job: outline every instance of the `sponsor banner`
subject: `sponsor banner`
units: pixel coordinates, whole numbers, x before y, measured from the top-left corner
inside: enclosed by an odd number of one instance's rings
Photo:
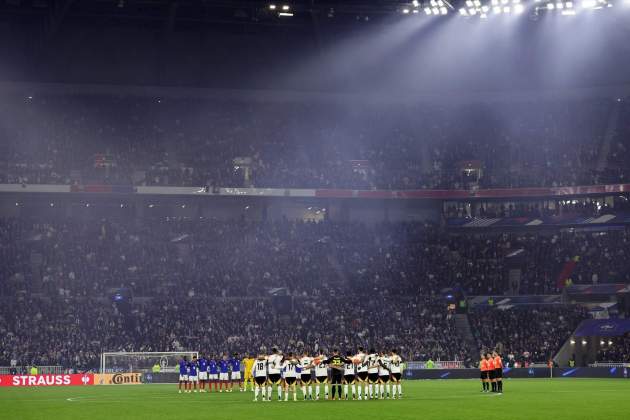
[[[486,307],[508,307],[520,305],[531,305],[556,304],[558,305],[562,303],[562,295],[534,295],[512,296],[495,296],[483,295],[481,296],[474,296],[469,298],[469,308]]]
[[[113,374],[94,374],[94,384],[99,385],[112,385],[135,384],[142,384],[142,373],[117,373]]]
[[[625,335],[626,333],[630,332],[630,319],[591,319],[583,321],[578,327],[574,335],[578,337],[596,336],[597,337],[607,336],[608,337]]]
[[[70,187],[70,192],[89,193],[113,193],[128,194],[135,193],[136,189],[130,185],[97,185],[74,185]]]
[[[0,184],[0,192],[35,193],[69,193],[71,187],[68,185],[59,185],[37,184]]]
[[[610,228],[614,226],[630,222],[630,214],[623,212],[615,214],[607,214],[595,217],[590,217],[586,218],[581,216],[571,215],[540,217],[522,217],[488,218],[481,217],[469,218],[450,218],[446,220],[449,227],[464,227],[468,228],[487,227],[512,227],[535,226],[547,225],[558,226],[583,226],[583,230],[594,225],[604,225]]]
[[[613,184],[609,185],[582,186],[549,188],[507,188],[468,190],[378,190],[326,189],[290,189],[268,188],[219,188],[215,194],[233,196],[256,196],[301,197],[352,198],[381,199],[468,199],[472,198],[561,197],[584,195],[594,195],[630,192],[630,184]],[[183,195],[211,194],[205,186],[191,187],[134,186],[128,185],[117,186],[101,185],[38,185],[16,184],[0,184],[0,192],[70,192],[101,193]],[[595,218],[589,223],[605,223],[609,221],[599,218]]]
[[[319,189],[314,193],[318,197],[341,198],[351,198],[355,197],[364,198],[391,199],[454,199],[477,198],[500,198],[523,197],[553,197],[596,194],[619,193],[630,191],[630,184],[615,184],[611,185],[582,186],[550,188],[504,188],[471,190],[372,190],[328,189]]]
[[[600,294],[609,295],[626,293],[630,293],[630,285],[626,284],[607,284],[603,283],[592,285],[584,284],[572,285],[567,288],[568,293],[573,294]]]
[[[46,386],[79,386],[94,385],[94,374],[51,374],[49,375],[0,375],[0,386],[19,387]]]
[[[552,372],[547,368],[503,368],[503,378],[551,378],[617,378],[622,379],[627,378],[629,368],[624,367],[568,368],[554,368]],[[479,369],[420,369],[414,370],[406,369],[403,376],[407,379],[479,379]]]
[[[587,378],[627,378],[630,370],[630,367],[618,367],[574,368],[554,368],[552,374],[549,368],[536,367],[522,368],[503,368],[503,374],[504,378],[548,378],[552,376],[555,378],[572,378],[576,377]],[[403,370],[403,377],[406,379],[472,379],[479,380],[479,370],[475,368],[459,368],[445,369],[441,368],[427,369],[417,367],[422,362],[407,362],[408,367],[415,364],[416,368],[409,367]],[[178,384],[179,377],[177,373],[161,373],[157,374],[145,374],[146,383],[167,383]]]

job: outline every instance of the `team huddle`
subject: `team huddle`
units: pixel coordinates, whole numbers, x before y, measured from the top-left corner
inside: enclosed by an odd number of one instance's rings
[[[343,357],[337,349],[333,350],[332,355],[326,356],[323,351],[313,357],[306,353],[300,356],[290,352],[284,355],[274,347],[270,355],[260,354],[254,361],[251,371],[254,382],[254,400],[272,401],[273,385],[277,385],[277,397],[280,402],[284,392],[284,401],[288,401],[290,392],[296,402],[298,384],[304,400],[319,400],[321,396],[321,388],[323,387],[323,399],[329,399],[329,389],[332,400],[341,399],[349,400],[394,399],[402,397],[401,379],[402,375],[402,360],[395,350],[388,353],[377,353],[373,348],[366,354],[363,348],[359,348],[356,354],[348,353]]]
[[[273,385],[276,385],[278,401],[288,401],[291,392],[294,401],[298,400],[298,387],[301,391],[303,400],[336,399],[357,400],[380,399],[394,399],[403,397],[401,383],[403,363],[401,358],[395,350],[377,353],[373,348],[367,353],[361,347],[356,354],[348,353],[343,357],[336,348],[329,357],[321,350],[315,357],[308,354],[297,355],[291,352],[284,355],[274,347],[270,355],[260,354],[255,358],[244,358],[244,375],[241,377],[241,362],[236,354],[229,358],[226,356],[216,359],[196,356],[189,361],[184,357],[179,361],[179,393],[210,392],[214,383],[214,390],[232,392],[234,385],[238,383],[240,391],[244,391],[251,380],[255,401],[272,401]],[[204,390],[207,382],[209,391]]]

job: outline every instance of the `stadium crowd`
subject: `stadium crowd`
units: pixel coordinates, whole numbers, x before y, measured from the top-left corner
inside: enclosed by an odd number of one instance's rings
[[[452,234],[435,225],[420,223],[386,223],[369,227],[358,223],[255,222],[204,220],[104,220],[8,218],[0,220],[0,252],[2,272],[0,326],[0,362],[56,363],[93,368],[102,350],[160,351],[196,348],[211,352],[229,351],[250,352],[276,345],[309,349],[371,345],[400,348],[405,359],[466,360],[469,351],[455,333],[453,320],[438,292],[452,286],[468,294],[557,293],[561,289],[556,276],[568,260],[581,255],[572,275],[575,284],[626,280],[629,272],[630,234],[626,229],[594,233],[567,232],[545,233]],[[534,311],[521,310],[480,312],[470,316],[481,347],[502,342],[509,360],[540,362],[558,347],[584,313],[574,308],[551,309],[539,308]],[[508,254],[523,248],[523,276],[519,285],[507,284]],[[270,293],[281,291],[293,304],[291,311],[274,306]],[[127,305],[111,300],[118,294]]]
[[[502,354],[506,355],[506,365],[513,367],[517,362],[520,367],[526,367],[532,363],[544,363],[552,359],[555,354],[583,319],[587,318],[587,314],[584,308],[577,306],[573,307],[517,306],[509,309],[482,309],[471,312],[469,318],[479,348],[487,348],[487,343],[496,343]]]
[[[322,298],[295,298],[289,311],[276,307],[270,298],[242,298],[222,299],[161,297],[127,305],[113,302],[109,299],[52,297],[21,298],[4,302],[0,316],[0,365],[60,365],[82,369],[97,369],[102,351],[168,351],[197,350],[216,355],[226,352],[254,353],[280,346],[287,351],[315,351],[336,347],[349,350],[368,345],[380,348],[397,348],[407,360],[465,360],[467,350],[460,345],[453,321],[444,303],[430,297],[396,298],[371,297],[357,306],[356,301],[336,296]]]
[[[621,134],[611,149],[609,166],[602,170],[596,167],[613,102],[600,100],[548,101],[443,106],[429,105],[371,105],[274,103],[112,96],[60,96],[9,99],[0,105],[0,114],[4,120],[0,150],[0,183],[52,184],[95,183],[113,184],[240,187],[397,189],[552,186],[584,185],[624,181],[629,159],[625,159],[627,146]],[[623,106],[618,130],[624,134],[627,109]]]
[[[385,223],[369,227],[360,223],[267,221],[169,220],[155,219],[110,221],[106,220],[0,218],[0,255],[5,262],[1,267],[4,280],[0,285],[0,295],[11,296],[17,293],[43,293],[68,297],[105,295],[115,289],[125,289],[135,296],[219,297],[260,296],[273,288],[285,288],[291,296],[319,296],[348,293],[363,295],[377,293],[382,296],[430,295],[446,287],[460,289],[469,295],[534,294],[559,293],[568,278],[573,284],[618,283],[630,282],[630,232],[626,228],[597,232],[570,231],[493,233],[453,233],[433,224],[419,223]],[[510,256],[519,253],[522,276],[519,283],[508,283],[506,272],[514,263]],[[558,278],[566,264],[572,261],[576,262],[565,278]]]
[[[98,368],[101,351],[180,351],[193,349],[216,355],[229,351],[244,354],[265,351],[279,345],[288,351],[307,351],[329,350],[334,347],[350,349],[368,345],[380,348],[397,348],[406,360],[467,360],[470,350],[456,332],[452,315],[446,311],[446,305],[435,297],[391,298],[374,297],[359,305],[344,298],[329,297],[325,299],[303,298],[292,299],[292,307],[288,311],[276,306],[270,298],[249,299],[245,298],[211,299],[162,297],[135,303],[119,304],[107,299],[53,297],[22,298],[5,302],[0,317],[0,365],[59,365],[85,370]],[[506,357],[506,364],[513,367],[546,362],[560,347],[586,313],[576,308],[552,308],[522,309],[517,307],[506,311],[493,310],[473,312],[470,317],[472,327],[480,348],[487,348],[488,343],[495,343]]]
[[[611,178],[626,182],[630,179],[630,172],[629,168],[630,156],[630,120],[627,115],[630,115],[630,106],[628,101],[624,101],[619,104],[620,109],[619,120],[608,159],[608,164],[606,170]]]
[[[614,337],[610,339],[611,345],[604,341],[597,354],[597,361],[602,363],[611,362],[630,361],[630,333],[620,337]]]

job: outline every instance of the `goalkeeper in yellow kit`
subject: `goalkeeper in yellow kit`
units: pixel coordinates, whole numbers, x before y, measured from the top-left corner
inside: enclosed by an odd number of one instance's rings
[[[244,370],[244,388],[246,391],[249,383],[253,392],[254,389],[254,379],[252,375],[252,370],[255,360],[255,359],[251,357],[248,353],[243,360]]]

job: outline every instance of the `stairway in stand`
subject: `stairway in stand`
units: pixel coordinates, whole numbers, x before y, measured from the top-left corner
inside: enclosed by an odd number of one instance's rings
[[[479,355],[476,342],[473,334],[467,314],[455,314],[454,317],[455,325],[458,336],[468,350],[468,353],[472,360],[477,360]]]

